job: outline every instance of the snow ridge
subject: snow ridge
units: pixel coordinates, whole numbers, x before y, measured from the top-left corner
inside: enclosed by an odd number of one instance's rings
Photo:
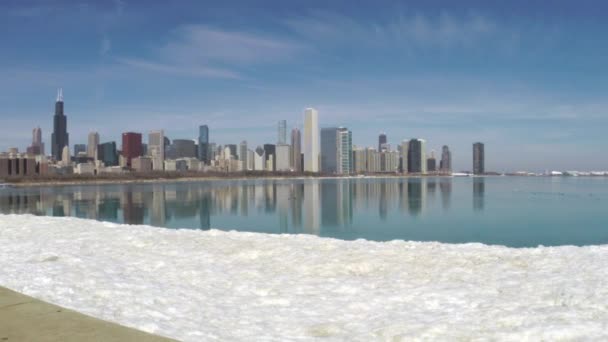
[[[37,217],[28,215],[0,215],[0,285],[86,314],[150,332],[186,341],[217,340],[308,340],[323,337],[333,340],[446,340],[469,339],[544,340],[569,339],[604,340],[608,338],[608,246],[575,247],[571,246],[518,249],[478,244],[455,245],[438,243],[394,241],[390,242],[346,241],[303,235],[270,235],[254,233],[163,229],[146,226],[132,226],[70,218]]]

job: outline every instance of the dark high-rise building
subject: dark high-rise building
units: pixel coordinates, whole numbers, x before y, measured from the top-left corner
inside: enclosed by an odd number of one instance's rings
[[[113,142],[108,142],[98,145],[97,151],[98,155],[98,160],[102,161],[105,166],[116,166],[119,164],[118,157],[116,149],[116,143],[112,141]]]
[[[86,154],[87,149],[85,144],[75,144],[74,147],[74,157],[77,157],[80,152],[85,152]]]
[[[265,154],[265,161],[267,161],[272,157],[273,170],[272,171],[276,170],[276,145],[272,144],[264,144],[263,147]]]
[[[201,125],[199,127],[198,150],[198,159],[208,164],[210,161],[209,134],[209,129],[207,125]]]
[[[331,174],[337,173],[337,149],[338,151],[337,142],[337,135],[338,127],[332,127],[330,128],[322,128],[320,134],[320,149],[321,153],[320,162],[320,169],[322,173]]]
[[[196,146],[194,140],[182,139],[174,139],[171,148],[170,159],[182,158],[196,158]]]
[[[442,152],[440,164],[440,171],[443,172],[451,172],[452,170],[452,166],[451,153],[448,146],[444,145],[442,148]]]
[[[478,142],[473,144],[473,173],[477,175],[484,174],[485,172],[485,157],[484,144],[480,142]]]
[[[224,146],[230,149],[230,154],[233,158],[234,159],[238,159],[237,146],[236,144],[228,144]]]
[[[436,161],[435,157],[431,156],[432,157],[427,158],[427,171],[430,172],[435,172],[436,170]]]
[[[385,147],[387,143],[387,136],[385,133],[381,133],[379,136],[378,145],[378,152],[381,152]]]
[[[411,139],[408,144],[408,173],[425,173],[426,171],[425,143],[423,139]]]
[[[131,168],[132,165],[131,162],[133,158],[136,158],[142,155],[142,136],[140,133],[128,132],[122,134],[122,155],[126,160],[126,164],[127,168]]]
[[[62,153],[65,146],[69,146],[69,136],[67,132],[67,118],[64,114],[64,105],[63,98],[62,89],[59,89],[57,99],[55,105],[55,109],[53,129],[51,140],[52,157],[56,160],[62,160]]]

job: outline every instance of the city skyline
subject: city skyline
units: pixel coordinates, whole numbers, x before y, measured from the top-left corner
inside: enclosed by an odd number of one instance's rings
[[[3,2],[0,18],[6,30],[0,30],[6,53],[0,56],[0,95],[3,123],[0,133],[0,151],[16,146],[23,150],[30,144],[30,131],[40,125],[48,153],[53,126],[48,118],[55,88],[63,87],[70,100],[64,111],[69,119],[70,151],[75,143],[86,143],[88,132],[98,131],[102,142],[121,140],[114,123],[120,121],[124,131],[147,132],[163,128],[170,139],[197,139],[192,125],[208,124],[213,133],[211,140],[219,144],[238,144],[245,135],[251,147],[275,141],[278,120],[287,120],[289,130],[295,126],[303,131],[301,112],[309,106],[319,110],[319,127],[346,126],[353,132],[353,146],[376,146],[379,132],[386,132],[392,146],[417,136],[429,142],[428,150],[439,151],[444,144],[450,146],[455,170],[470,169],[471,142],[480,140],[492,147],[492,154],[501,158],[485,160],[493,170],[606,169],[602,148],[608,142],[602,130],[606,123],[604,45],[598,44],[607,28],[602,16],[603,2],[592,1],[581,4],[559,1],[550,6],[517,2],[503,4],[470,2],[410,2],[405,6],[385,2],[383,6],[367,4],[346,7],[342,1],[330,4],[274,4],[262,9],[238,2],[205,6],[205,11],[196,11],[196,2],[168,9],[159,5],[144,6],[128,1],[75,5],[67,1]],[[29,30],[21,29],[24,19]]]

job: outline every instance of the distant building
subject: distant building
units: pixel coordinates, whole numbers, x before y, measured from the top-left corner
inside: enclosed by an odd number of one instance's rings
[[[228,148],[230,152],[229,152],[233,159],[237,160],[238,158],[238,152],[237,145],[235,144],[229,144],[225,145],[225,148]],[[227,157],[226,159],[228,159]]]
[[[366,149],[359,148],[355,148],[353,151],[353,156],[354,172],[357,173],[363,173],[367,172],[367,166]]]
[[[352,142],[352,132],[344,127],[339,127],[337,133],[337,174],[349,174],[354,171],[354,167],[352,151],[353,151]]]
[[[333,174],[337,173],[337,135],[338,127],[332,127],[330,128],[322,128],[320,134],[320,172],[327,174]]]
[[[448,173],[452,171],[452,162],[451,153],[448,146],[444,145],[442,148],[442,154],[440,164],[440,171],[446,173]]]
[[[279,120],[278,123],[278,134],[277,145],[283,145],[287,144],[287,133],[286,128],[287,124],[286,120]]]
[[[335,127],[331,128],[323,128],[321,131],[321,172],[331,174],[348,174],[353,172],[352,149],[352,132],[343,127]]]
[[[69,166],[71,163],[71,159],[69,149],[69,145],[68,147],[67,145],[63,147],[61,162],[64,166]]]
[[[185,139],[174,139],[172,143],[171,152],[171,159],[186,158],[197,158],[196,147],[194,140]]]
[[[380,157],[380,172],[386,172],[393,173],[398,171],[399,165],[399,152],[395,151],[388,151],[384,150],[384,151],[379,153]]]
[[[264,149],[260,146],[258,146],[255,151],[254,156],[254,170],[259,171],[264,171],[265,169],[266,158],[265,157],[265,153]]]
[[[276,145],[272,144],[264,144],[263,147],[265,154],[266,171],[275,171],[276,169]],[[269,165],[273,166],[269,168],[268,167]],[[270,163],[267,161],[271,160],[271,162]]]
[[[367,172],[374,173],[380,172],[381,170],[381,163],[380,152],[373,148],[369,148],[367,149],[366,158],[366,162]]]
[[[285,144],[281,144],[276,146],[276,156],[275,161],[276,159],[275,169],[278,171],[288,171],[291,169],[290,164],[290,145]]]
[[[431,151],[431,155],[428,159],[427,157],[427,172],[433,172],[437,171],[436,166],[436,159],[434,155],[434,151]]]
[[[477,175],[480,175],[485,173],[485,157],[484,144],[480,142],[478,142],[473,144],[473,173]]]
[[[400,151],[400,170],[403,174],[408,172],[408,161],[409,147],[409,143],[407,140],[403,140],[400,146],[401,146]]]
[[[117,152],[116,147],[116,143],[112,141],[113,142],[108,142],[98,145],[97,152],[98,150],[98,160],[104,163],[105,167],[115,166],[119,166],[119,161]]]
[[[152,169],[155,171],[160,171],[164,170],[165,150],[165,139],[163,130],[159,130],[157,131],[150,131],[148,138],[148,155],[150,156],[152,163]]]
[[[243,170],[248,170],[248,148],[247,141],[244,140],[240,143],[239,148],[239,154],[238,159],[242,162],[242,166]]]
[[[254,170],[255,168],[255,163],[254,156],[255,152],[249,149],[247,151],[247,162],[245,168],[245,170]]]
[[[301,134],[299,128],[293,128],[291,134],[291,166],[294,171],[299,172],[303,171],[301,160],[301,152],[302,154],[301,145]]]
[[[207,125],[200,125],[199,128],[198,151],[198,159],[203,162],[207,164],[214,158],[210,154],[211,150],[209,144],[209,129]]]
[[[73,154],[74,152],[74,157],[78,157],[80,153],[85,153],[87,152],[87,148],[85,144],[75,144]]]
[[[38,127],[33,129],[32,136],[32,144],[27,149],[27,154],[32,155],[44,155],[45,151],[44,150],[44,145],[42,142],[42,133],[41,129]]]
[[[96,132],[90,132],[88,136],[87,147],[87,156],[93,160],[97,160],[98,156],[97,155],[97,149],[100,141],[99,134]]]
[[[387,141],[387,137],[386,133],[380,133],[378,140],[378,152],[382,152],[386,147]]]
[[[67,132],[67,118],[64,114],[64,105],[63,98],[62,89],[59,89],[55,106],[54,122],[53,127],[53,132],[51,137],[51,141],[52,157],[58,161],[62,159],[62,155],[64,147],[69,145],[69,135]]]
[[[132,159],[132,167],[136,172],[140,172],[144,173],[147,172],[151,172],[153,169],[153,162],[152,158],[148,157],[137,157]]]
[[[427,167],[425,148],[426,150],[426,141],[422,139],[411,139],[408,145],[408,173],[417,173],[426,174],[426,165]]]
[[[0,177],[30,176],[40,173],[38,172],[36,160],[34,157],[24,155],[16,154],[10,154],[4,153],[0,155]]]
[[[132,167],[132,159],[138,157],[142,155],[142,136],[140,133],[128,132],[122,134],[122,155],[125,160],[125,167],[130,168]]]
[[[304,155],[304,171],[309,172],[319,172],[319,137],[318,116],[318,112],[312,108],[308,108],[305,110],[304,127],[304,137],[303,141]]]

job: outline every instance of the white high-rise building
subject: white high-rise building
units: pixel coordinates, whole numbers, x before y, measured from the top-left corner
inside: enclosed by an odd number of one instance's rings
[[[290,145],[284,144],[280,145],[276,145],[276,170],[279,171],[288,171],[291,169],[290,164]]]
[[[304,171],[309,172],[319,172],[319,137],[318,112],[312,108],[308,108],[305,110],[304,125],[304,137],[303,141],[304,153]]]
[[[152,166],[154,171],[160,171],[164,170],[165,153],[164,138],[164,133],[163,129],[158,131],[150,131],[148,139],[148,153],[152,160]]]
[[[97,152],[98,147],[99,143],[99,134],[96,132],[90,132],[88,136],[87,153],[88,158],[93,158],[93,160],[97,160],[98,157]]]

